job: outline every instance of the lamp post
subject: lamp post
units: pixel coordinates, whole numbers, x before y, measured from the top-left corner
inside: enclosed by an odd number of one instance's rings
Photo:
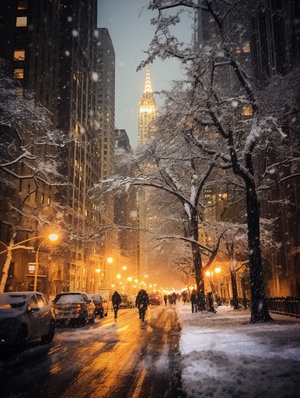
[[[108,286],[109,288],[113,287],[111,285],[111,267],[108,267],[108,273],[107,271],[108,276],[107,280],[108,278],[107,284],[108,282]],[[112,257],[108,257],[106,261],[107,261],[108,264],[112,264],[114,260]]]
[[[221,272],[221,268],[220,267],[216,267],[214,271],[206,271],[206,275],[209,277],[209,281],[212,291],[214,300],[214,304],[218,304],[217,303],[218,290],[216,290],[214,282],[214,275],[217,274],[217,275]],[[217,281],[217,289],[219,289],[218,282],[218,278]]]
[[[0,293],[3,293],[4,291],[5,286],[7,278],[9,268],[12,257],[12,251],[18,249],[33,250],[33,247],[29,247],[22,244],[24,244],[30,241],[36,240],[42,237],[40,236],[34,236],[34,237],[26,239],[20,242],[16,243],[14,243],[14,238],[12,238],[9,244],[7,244],[1,241],[0,242],[2,244],[6,247],[6,249],[1,251],[0,254],[7,252],[7,257],[4,266],[3,265],[2,276],[0,286]],[[59,236],[56,234],[51,234],[47,237],[51,240],[57,240]]]
[[[51,234],[46,238],[42,240],[38,246],[36,253],[35,269],[34,280],[34,286],[33,291],[36,291],[37,287],[38,269],[39,265],[38,260],[39,262],[39,252],[40,248],[44,242],[48,239],[51,241],[56,241],[59,237],[58,235],[53,233],[54,234]]]

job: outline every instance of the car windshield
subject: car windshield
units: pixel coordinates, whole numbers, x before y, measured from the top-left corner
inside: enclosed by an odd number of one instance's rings
[[[71,294],[69,295],[63,295],[57,298],[57,300],[55,300],[55,303],[63,304],[70,303],[81,303],[85,302],[85,301],[82,295],[76,294]]]
[[[4,309],[13,308],[22,309],[26,304],[26,295],[0,295],[0,309]]]

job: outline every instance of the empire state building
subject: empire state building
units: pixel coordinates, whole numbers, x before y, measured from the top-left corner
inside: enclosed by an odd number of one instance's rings
[[[138,133],[138,144],[142,145],[148,142],[154,138],[155,128],[150,124],[158,115],[158,110],[154,98],[152,90],[149,65],[147,65],[146,70],[146,79],[144,92],[139,103]]]

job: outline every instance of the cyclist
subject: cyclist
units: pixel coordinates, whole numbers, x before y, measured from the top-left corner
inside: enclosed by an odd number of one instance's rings
[[[139,312],[139,317],[143,322],[144,320],[146,311],[149,304],[149,298],[147,292],[143,289],[139,291],[137,296],[136,299],[136,307],[138,308]]]
[[[121,297],[120,295],[116,290],[112,296],[112,302],[114,313],[114,317],[116,320],[117,316],[118,310],[121,303]]]

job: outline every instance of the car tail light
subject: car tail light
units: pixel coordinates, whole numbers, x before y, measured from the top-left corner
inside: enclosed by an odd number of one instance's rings
[[[77,304],[76,310],[76,314],[77,313],[81,312],[82,309],[81,304]]]

